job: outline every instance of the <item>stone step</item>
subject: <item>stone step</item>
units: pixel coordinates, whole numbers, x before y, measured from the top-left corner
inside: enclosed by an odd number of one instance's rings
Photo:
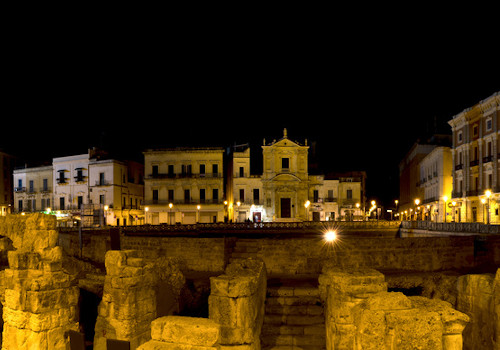
[[[264,325],[275,325],[279,326],[284,325],[291,326],[298,325],[296,326],[317,325],[324,325],[324,314],[314,316],[308,315],[293,315],[271,314],[266,314],[264,317]]]
[[[290,305],[270,304],[265,305],[265,313],[270,315],[271,314],[294,315],[309,316],[307,315],[314,316],[323,315],[323,306],[319,305],[312,305],[308,304],[302,305]]]
[[[262,335],[261,338],[261,346],[265,349],[272,349],[277,346],[288,346],[293,348],[291,349],[296,349],[300,348],[307,349],[314,349],[318,350],[326,348],[326,340],[324,336],[310,335]]]

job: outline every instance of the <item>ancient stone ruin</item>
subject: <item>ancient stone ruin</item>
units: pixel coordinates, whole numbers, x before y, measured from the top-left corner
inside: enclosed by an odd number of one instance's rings
[[[394,262],[400,261],[414,270],[416,266],[406,257],[400,257],[397,248],[407,254],[414,247],[422,257],[429,256],[434,262],[419,271],[388,275],[370,267],[364,253],[349,254],[354,248],[345,242],[339,251],[320,259],[313,241],[305,239],[230,238],[146,237],[147,249],[141,247],[139,238],[122,237],[126,245],[132,245],[138,249],[112,250],[108,239],[100,240],[103,236],[84,237],[81,249],[73,249],[74,235],[69,243],[57,232],[55,217],[42,214],[0,216],[0,285],[2,349],[68,349],[76,334],[95,349],[107,349],[113,341],[128,343],[131,349],[241,350],[404,349],[500,349],[500,268],[494,273],[462,273],[448,270],[457,257],[447,257],[445,265],[430,256],[424,241],[395,241],[384,238],[375,255],[374,265],[383,263],[384,248]],[[203,305],[201,316],[186,315],[186,302],[195,296],[189,286],[194,278],[206,280],[207,294],[199,293],[196,305]],[[459,249],[466,262],[457,262],[461,269],[474,267],[468,248]],[[460,244],[468,239],[439,241],[441,252],[451,254],[445,243]],[[91,253],[95,260],[84,256],[86,243],[105,251]],[[378,241],[370,238],[356,245],[363,248]],[[94,304],[85,303],[90,294]],[[490,262],[499,259],[495,254]],[[196,262],[196,254],[203,258]]]
[[[40,214],[35,214],[24,217],[18,217],[8,216],[0,219],[0,234],[9,239],[12,243],[13,250],[8,251],[8,266],[0,276],[2,283],[3,324],[2,345],[3,350],[30,348],[64,350],[67,344],[67,334],[69,330],[78,331],[77,315],[79,290],[71,276],[62,268],[63,256],[62,248],[57,246],[58,236],[54,217]]]

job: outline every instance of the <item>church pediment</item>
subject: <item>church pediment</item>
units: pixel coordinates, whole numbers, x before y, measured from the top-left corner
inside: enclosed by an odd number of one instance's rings
[[[304,147],[304,145],[301,145],[299,142],[290,140],[287,135],[287,131],[285,127],[283,134],[283,136],[281,139],[277,140],[273,140],[273,142],[266,144],[265,139],[264,142],[264,148],[265,146],[278,147]],[[305,147],[307,147],[307,140],[305,140]]]
[[[270,180],[273,181],[286,181],[301,182],[302,180],[295,175],[293,174],[282,173],[275,176]]]

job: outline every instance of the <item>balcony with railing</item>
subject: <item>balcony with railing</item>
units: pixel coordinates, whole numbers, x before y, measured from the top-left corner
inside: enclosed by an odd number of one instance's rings
[[[185,172],[187,173],[153,173],[146,176],[145,177],[146,180],[157,179],[176,179],[197,178],[202,178],[200,179],[206,178],[210,179],[211,178],[222,178],[222,173],[191,173]]]

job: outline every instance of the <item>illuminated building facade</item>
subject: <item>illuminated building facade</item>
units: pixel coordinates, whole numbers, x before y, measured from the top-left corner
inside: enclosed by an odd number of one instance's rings
[[[223,160],[224,148],[179,148],[148,150],[144,152],[145,166],[145,194],[146,222],[150,224],[159,224],[163,223],[172,224],[178,223],[185,224],[223,222],[225,216],[224,197]]]
[[[263,154],[263,175],[250,175],[250,149],[248,145],[238,146],[233,149],[232,156],[230,163],[227,184],[227,197],[229,218],[237,222],[243,222],[247,220],[257,222],[266,221],[284,222],[291,221],[321,221],[344,220],[361,220],[363,211],[361,183],[360,176],[338,176],[308,175],[308,152],[307,139],[303,144],[289,139],[285,128],[282,138],[269,143],[264,142],[262,146]]]
[[[451,222],[451,211],[447,206],[451,203],[452,181],[452,166],[451,147],[439,146],[431,151],[420,163],[420,179],[419,186],[423,191],[423,196],[417,213],[421,219],[436,222],[444,222],[445,218],[445,213],[448,214],[446,221]]]
[[[144,169],[142,164],[129,161],[124,162],[108,158],[103,154],[89,149],[89,153],[64,157],[54,158],[51,166],[34,167],[15,170],[13,174],[14,182],[14,206],[16,212],[37,212],[49,209],[68,225],[73,225],[75,220],[85,221],[84,226],[113,225],[122,226],[144,224],[144,213],[141,207],[143,200],[144,185],[143,183]]]
[[[23,212],[31,212],[44,211],[53,204],[53,176],[52,165],[48,166],[34,167],[31,168],[17,169],[13,170],[14,188],[14,209],[16,213]]]
[[[453,215],[453,219],[458,222],[484,222],[499,223],[499,207],[498,202],[500,198],[499,155],[500,146],[499,142],[500,102],[500,92],[496,93],[456,115],[448,122],[452,129],[453,137],[452,159],[453,185],[452,200],[456,204],[451,208]],[[487,191],[492,195],[486,196]]]

